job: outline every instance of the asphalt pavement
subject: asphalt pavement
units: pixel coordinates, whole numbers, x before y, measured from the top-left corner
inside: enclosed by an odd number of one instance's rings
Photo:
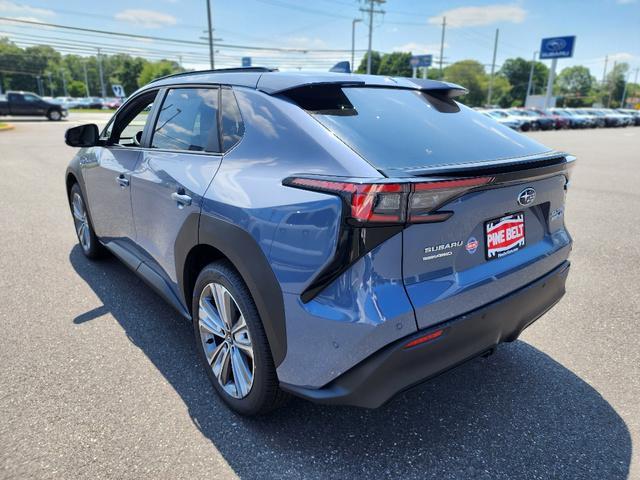
[[[344,479],[435,478],[540,479],[559,478],[620,479],[640,477],[640,251],[640,128],[532,133],[533,137],[555,148],[576,154],[578,160],[568,197],[566,220],[575,241],[567,294],[561,303],[524,333],[519,341],[501,346],[495,355],[471,362],[401,395],[379,410],[320,406],[295,399],[286,407],[264,418],[246,419],[232,413],[217,399],[197,358],[190,326],[115,258],[92,263],[79,252],[65,193],[63,172],[74,151],[63,144],[64,128],[85,121],[106,122],[106,115],[84,113],[58,123],[30,119],[13,122],[16,129],[0,133],[0,411],[0,479],[149,478]]]

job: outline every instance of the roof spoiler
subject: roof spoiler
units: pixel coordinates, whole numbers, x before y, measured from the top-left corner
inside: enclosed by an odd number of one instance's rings
[[[339,73],[351,73],[351,67],[349,61],[342,61],[337,63],[328,71],[332,72]]]

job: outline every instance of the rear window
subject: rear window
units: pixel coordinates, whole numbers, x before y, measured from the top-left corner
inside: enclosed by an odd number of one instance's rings
[[[499,125],[496,121],[446,98],[441,98],[421,91],[390,88],[352,87],[336,87],[324,89],[302,89],[287,96],[295,102],[375,167],[381,170],[419,169],[443,165],[488,161],[536,154],[548,151],[546,147],[506,127]]]

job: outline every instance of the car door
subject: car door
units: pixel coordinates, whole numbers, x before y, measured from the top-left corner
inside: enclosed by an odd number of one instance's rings
[[[39,109],[39,98],[36,96],[28,93],[22,94],[11,93],[9,96],[9,100],[11,107],[11,112],[15,115],[39,115],[44,113],[40,107]]]
[[[135,230],[131,205],[130,186],[131,174],[140,160],[142,149],[140,142],[149,117],[151,107],[158,92],[156,91],[146,92],[134,99],[119,112],[103,133],[102,138],[106,144],[102,147],[95,147],[93,155],[87,157],[86,161],[81,161],[81,165],[92,222],[97,236],[106,244],[112,243],[131,248],[135,245]]]
[[[150,131],[139,165],[132,174],[132,200],[138,247],[145,252],[144,263],[164,279],[179,297],[175,253],[176,245],[184,240],[195,243],[202,197],[212,180],[221,162],[219,123],[219,87],[178,87],[166,89],[163,93],[163,100],[153,120],[155,125]]]

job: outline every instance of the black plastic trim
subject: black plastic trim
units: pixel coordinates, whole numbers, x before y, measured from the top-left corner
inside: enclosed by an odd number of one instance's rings
[[[454,367],[494,349],[499,343],[515,341],[521,332],[555,305],[565,293],[565,284],[570,265],[566,260],[549,273],[519,290],[469,313],[418,332],[393,343],[372,355],[324,387],[316,389],[281,383],[282,389],[296,395],[318,403],[348,405],[370,408],[378,408],[398,393],[436,376]],[[408,348],[406,343],[442,329],[442,334],[433,340]]]
[[[271,350],[272,356],[276,367],[281,364],[285,357],[287,349],[286,328],[283,294],[278,281],[263,251],[250,234],[244,230],[224,220],[207,215],[203,213],[200,218],[199,235],[199,244],[206,244],[215,248],[228,258],[241,275],[251,294],[260,315]],[[180,253],[185,258],[189,251]],[[176,245],[176,258],[178,255],[178,245]]]

